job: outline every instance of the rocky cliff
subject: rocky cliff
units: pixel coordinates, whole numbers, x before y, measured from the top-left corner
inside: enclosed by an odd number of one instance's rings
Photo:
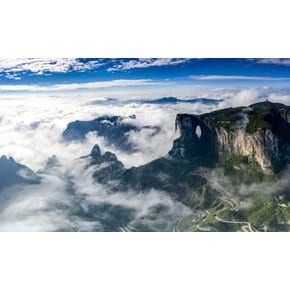
[[[234,155],[242,156],[246,158],[248,163],[254,163],[264,170],[269,169],[276,172],[282,170],[289,161],[290,157],[289,150],[290,146],[290,107],[280,104],[268,102],[264,102],[245,107],[231,108],[200,115],[178,114],[176,120],[176,127],[180,132],[180,137],[174,141],[173,147],[169,154],[173,157],[202,165],[208,165],[213,166],[220,160],[224,158],[229,158]]]
[[[6,156],[2,156],[1,158],[0,156],[0,193],[6,188],[10,186],[22,184],[34,184],[39,182],[39,178],[38,177],[32,170],[25,166],[16,162],[12,157],[8,158]]]
[[[168,155],[150,162],[141,166],[126,169],[114,154],[108,152],[103,154],[98,146],[94,147],[90,155],[86,157],[94,168],[93,177],[95,181],[104,185],[109,192],[126,194],[134,192],[139,196],[161,191],[173,200],[177,201],[196,212],[199,216],[192,216],[180,219],[173,230],[197,231],[288,231],[290,215],[289,178],[289,171],[282,171],[290,160],[290,107],[279,104],[273,104],[269,102],[263,102],[247,107],[231,108],[200,115],[178,114],[176,118],[176,130],[180,132],[180,137],[174,141],[173,146]],[[127,210],[112,208],[109,215],[119,220]],[[149,218],[153,222],[165,208],[159,205],[153,209],[157,215]],[[133,224],[135,230],[149,230],[138,223]],[[103,208],[93,208],[92,212],[109,211],[108,207]]]
[[[105,142],[109,145],[126,152],[131,153],[136,151],[136,145],[130,141],[130,133],[135,132],[139,132],[142,130],[149,130],[152,136],[160,132],[160,127],[154,126],[143,126],[139,127],[131,122],[136,118],[135,114],[127,117],[115,116],[102,116],[90,121],[79,121],[79,120],[69,123],[67,127],[63,133],[64,140],[69,141],[84,140],[87,134],[91,132],[99,136],[104,137]]]

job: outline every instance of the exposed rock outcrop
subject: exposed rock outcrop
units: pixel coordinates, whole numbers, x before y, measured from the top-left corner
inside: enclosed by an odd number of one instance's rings
[[[84,140],[86,136],[89,132],[93,132],[99,136],[104,137],[104,138],[108,145],[113,146],[118,149],[127,152],[132,152],[136,151],[135,144],[131,142],[129,134],[132,132],[138,132],[142,130],[150,130],[152,136],[156,134],[160,131],[160,127],[147,126],[143,126],[139,127],[130,121],[136,118],[135,114],[127,117],[115,116],[105,116],[99,117],[93,120],[87,121],[76,121],[69,123],[67,127],[63,133],[64,140],[69,141],[80,140],[78,141]]]
[[[290,125],[287,115],[290,109],[283,105],[266,102],[253,105],[249,108],[243,107],[216,111],[211,113],[200,115],[178,114],[176,118],[176,128],[180,133],[180,137],[174,141],[172,149],[167,156],[160,158],[141,166],[126,169],[113,153],[107,152],[103,154],[97,144],[90,153],[91,165],[97,165],[93,176],[97,182],[106,184],[110,183],[114,185],[117,190],[126,191],[133,189],[139,192],[154,189],[165,191],[172,194],[178,198],[182,198],[189,195],[196,189],[206,184],[206,178],[202,172],[218,166],[227,168],[236,166],[245,173],[250,172],[242,176],[242,171],[233,173],[241,176],[241,182],[251,183],[254,179],[259,181],[263,179],[265,175],[281,171],[289,161],[290,133]],[[280,109],[284,110],[282,116]],[[252,179],[254,174],[256,178]]]
[[[259,130],[252,134],[248,134],[244,128],[240,128],[234,131],[230,132],[227,131],[222,127],[216,128],[216,132],[219,152],[225,154],[231,154],[247,156],[250,162],[257,162],[262,169],[265,169],[270,167],[275,163],[279,162],[279,141],[278,136],[274,135],[272,131],[267,129],[263,130]]]
[[[246,156],[249,162],[256,162],[263,170],[270,169],[277,171],[281,170],[290,159],[289,149],[290,145],[290,107],[280,104],[276,104],[268,102],[253,104],[248,108],[244,107],[225,109],[201,115],[195,115],[181,114],[177,115],[176,122],[177,129],[180,131],[180,137],[174,141],[173,147],[169,154],[174,157],[196,163],[200,165],[213,165],[222,157],[232,155],[239,155]]]
[[[38,177],[32,170],[25,166],[16,162],[12,157],[8,158],[6,156],[2,156],[0,159],[0,192],[4,189],[10,186],[12,186],[20,184],[34,184],[39,182],[39,178]]]
[[[110,152],[106,152],[102,155],[100,149],[98,145],[95,145],[92,150],[90,155],[91,161],[90,165],[94,165],[96,166],[96,170],[93,175],[93,176],[97,182],[102,183],[107,183],[110,181],[118,179],[123,173],[125,169],[122,163],[117,159],[116,155]]]

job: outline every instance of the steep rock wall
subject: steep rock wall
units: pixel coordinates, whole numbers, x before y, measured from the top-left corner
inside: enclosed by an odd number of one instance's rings
[[[269,169],[276,171],[281,170],[286,164],[290,162],[290,126],[289,119],[290,113],[290,108],[281,104],[273,104],[269,102],[264,102],[253,105],[248,108],[243,107],[237,108],[231,108],[201,115],[178,114],[176,118],[176,128],[180,133],[180,137],[174,141],[172,150],[168,154],[174,157],[189,162],[196,163],[196,165],[215,165],[219,158],[228,155],[239,155],[248,157],[248,162],[254,162],[260,166],[262,170]]]

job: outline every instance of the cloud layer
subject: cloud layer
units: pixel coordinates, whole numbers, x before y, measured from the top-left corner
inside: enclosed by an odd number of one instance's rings
[[[262,59],[257,59],[257,62],[263,64],[272,64],[286,66],[290,66],[290,59],[288,58],[264,58]]]
[[[127,70],[144,68],[151,67],[172,66],[181,64],[189,61],[191,59],[173,58],[141,58],[137,60],[126,60],[122,61],[107,69],[109,71],[117,71],[122,70],[126,71]]]
[[[148,162],[154,159],[165,155],[171,148],[173,140],[178,136],[174,125],[176,113],[190,113],[197,114],[231,106],[239,106],[246,105],[267,99],[290,104],[290,95],[288,91],[265,88],[253,89],[227,89],[217,88],[204,91],[202,96],[223,99],[218,105],[188,104],[164,105],[144,104],[136,103],[131,97],[117,96],[115,100],[106,100],[106,94],[88,96],[69,97],[65,96],[33,95],[26,96],[18,95],[5,96],[0,97],[0,105],[2,109],[0,115],[0,154],[14,157],[16,161],[28,166],[38,173],[41,178],[41,183],[27,186],[21,186],[10,188],[0,195],[0,231],[58,231],[62,230],[77,231],[133,230],[137,225],[145,230],[171,230],[175,223],[182,217],[198,214],[185,206],[174,200],[165,192],[153,190],[146,192],[112,192],[104,186],[95,182],[91,175],[96,168],[87,166],[89,159],[79,159],[80,156],[88,155],[94,145],[99,144],[103,152],[108,150],[114,152],[126,167],[137,166]],[[88,134],[84,142],[64,142],[61,137],[63,131],[69,122],[76,120],[90,120],[103,115],[115,115],[126,116],[136,114],[136,119],[125,119],[137,126],[149,125],[161,127],[161,132],[153,136],[146,130],[130,133],[129,138],[138,148],[138,152],[130,155],[115,149],[93,133]],[[48,166],[47,160],[55,154],[56,161]],[[161,213],[155,208],[162,209]]]
[[[85,89],[96,89],[112,87],[120,87],[141,86],[158,84],[149,79],[140,79],[136,80],[126,79],[120,79],[118,80],[107,81],[76,83],[64,84],[42,85],[0,85],[0,91],[5,91],[18,92],[16,91],[25,92],[34,92],[67,91]]]
[[[76,58],[26,58],[4,59],[0,59],[0,72],[5,78],[19,80],[24,72],[33,75],[48,75],[52,73],[64,73],[76,71],[83,72],[93,70],[105,66],[108,72],[121,71],[125,71],[133,69],[153,67],[170,66],[175,66],[189,61],[191,59],[173,58],[144,58],[123,60],[119,59],[85,59],[87,60]]]
[[[71,71],[85,71],[94,69],[102,66],[102,62],[98,60],[92,60],[84,63],[81,59],[71,58],[58,58],[54,59],[48,58],[17,58],[15,59],[0,59],[0,73],[4,73],[7,78],[19,78],[22,72],[27,72],[33,74],[39,75],[53,73],[65,73]]]
[[[189,77],[194,80],[206,80],[210,81],[215,80],[244,80],[263,81],[289,81],[290,79],[290,77],[282,77],[284,78],[278,77],[267,77],[253,76],[233,75],[203,75],[195,76],[193,75]]]

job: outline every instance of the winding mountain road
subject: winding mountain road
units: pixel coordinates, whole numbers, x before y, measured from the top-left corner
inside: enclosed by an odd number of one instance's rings
[[[209,184],[214,188],[215,188],[224,193],[225,194],[221,197],[219,199],[229,204],[231,210],[237,211],[238,210],[240,206],[239,202],[235,199],[233,198],[234,194],[229,191],[223,186],[215,179],[210,177],[206,172],[202,172],[202,176],[207,179]],[[248,222],[238,221],[227,220],[223,219],[216,215],[213,217],[220,222],[232,224],[239,224],[244,225],[240,228],[245,232],[254,232],[252,225]],[[206,212],[207,214],[211,214],[210,213],[207,209]],[[202,229],[202,227],[197,226],[198,229]],[[226,208],[219,211],[221,212],[225,210],[226,210]]]
[[[216,216],[215,215],[215,219],[219,221],[224,223],[237,224],[244,224],[246,225],[242,226],[242,228],[245,232],[246,231],[245,228],[246,227],[248,227],[249,231],[250,232],[254,232],[253,228],[252,227],[251,223],[247,222],[233,221],[221,219],[220,217]]]

